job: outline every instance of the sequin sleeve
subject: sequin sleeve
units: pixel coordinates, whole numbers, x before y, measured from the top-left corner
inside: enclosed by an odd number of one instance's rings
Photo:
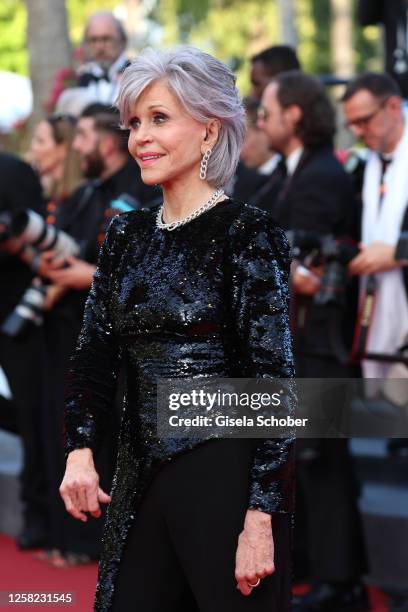
[[[100,251],[97,268],[86,304],[82,327],[74,354],[71,359],[66,388],[65,417],[65,444],[66,454],[75,449],[89,447],[94,451],[97,449],[108,413],[112,410],[120,359],[119,347],[116,341],[110,315],[110,299],[115,256],[114,250],[121,221],[119,217],[115,217],[108,228],[105,239]]]
[[[291,379],[295,375],[288,312],[288,282],[290,266],[289,249],[283,230],[277,227],[270,216],[259,211],[259,217],[237,228],[233,260],[232,296],[234,319],[241,349],[242,373],[247,378],[270,378]],[[249,507],[269,513],[293,511],[294,472],[294,436],[285,438],[263,439],[255,442],[255,450],[250,476]],[[293,381],[288,380],[285,386],[290,410],[294,409]]]

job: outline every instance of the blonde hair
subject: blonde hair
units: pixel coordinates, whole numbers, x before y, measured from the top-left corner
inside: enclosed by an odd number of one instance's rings
[[[80,167],[79,155],[72,149],[72,143],[75,135],[77,119],[73,116],[68,114],[55,114],[47,117],[45,121],[50,125],[54,141],[58,144],[66,144],[67,153],[64,162],[62,177],[61,181],[54,181],[50,186],[48,196],[61,200],[71,195],[79,185],[83,182],[83,178]]]

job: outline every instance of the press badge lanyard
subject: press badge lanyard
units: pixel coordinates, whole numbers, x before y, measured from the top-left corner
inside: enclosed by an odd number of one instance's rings
[[[367,275],[367,280],[362,300],[361,301],[358,314],[352,349],[352,358],[359,359],[365,355],[370,326],[373,318],[376,296],[377,283],[375,274]],[[384,198],[386,192],[385,175],[388,167],[393,159],[380,156],[381,166],[381,173],[379,190],[378,209],[377,215],[380,214]]]

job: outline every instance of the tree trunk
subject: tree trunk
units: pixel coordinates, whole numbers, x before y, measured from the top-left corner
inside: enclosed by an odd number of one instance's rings
[[[338,76],[349,77],[354,74],[353,41],[353,11],[352,0],[331,0],[331,49],[332,65],[334,74]]]
[[[44,105],[50,93],[55,74],[59,69],[71,66],[71,47],[69,39],[65,0],[25,0],[28,12],[27,46],[30,60],[30,75],[32,83],[34,104],[31,124],[34,125],[43,117],[45,112]]]
[[[278,0],[278,10],[280,26],[281,42],[296,48],[298,43],[298,36],[296,26],[296,17],[295,0]]]
[[[139,0],[125,0],[124,5],[126,16],[124,25],[128,36],[128,54],[132,57],[136,56],[140,48],[139,31],[142,17],[141,16],[140,4]]]

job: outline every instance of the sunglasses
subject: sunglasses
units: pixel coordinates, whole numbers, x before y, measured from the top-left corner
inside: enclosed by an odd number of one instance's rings
[[[361,128],[365,128],[384,107],[389,98],[388,97],[383,100],[375,110],[370,113],[366,115],[346,122],[345,125],[346,128],[350,128],[354,127]]]

